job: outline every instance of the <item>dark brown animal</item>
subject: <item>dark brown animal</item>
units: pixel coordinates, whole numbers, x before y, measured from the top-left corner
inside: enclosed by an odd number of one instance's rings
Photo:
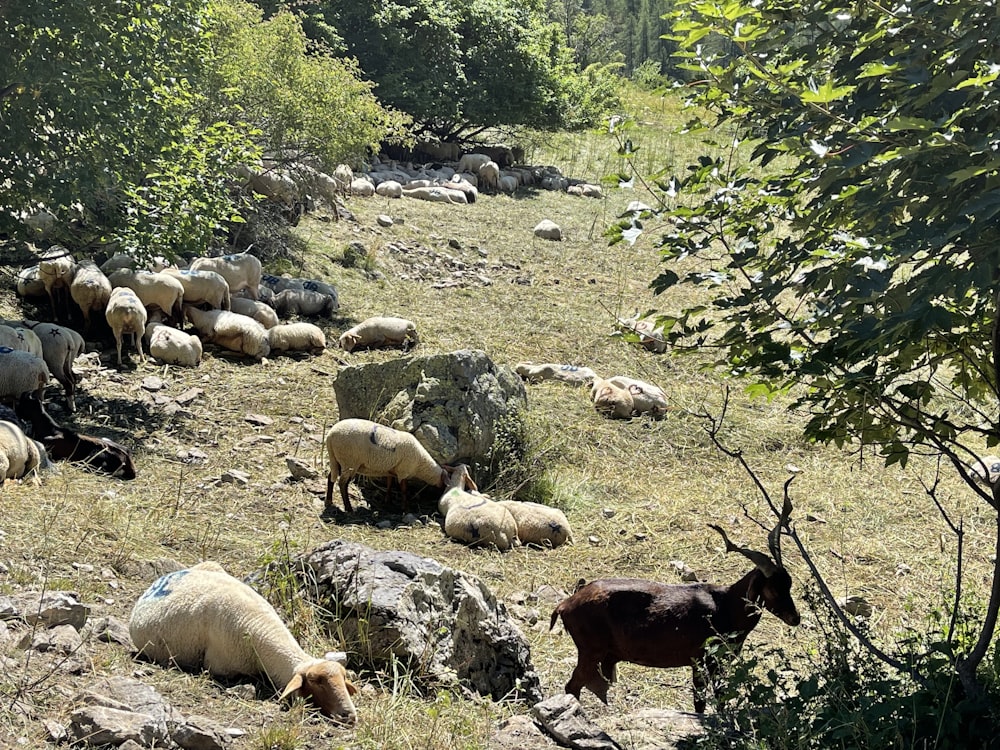
[[[801,620],[790,594],[791,577],[781,564],[779,534],[792,509],[787,499],[779,521],[769,535],[769,547],[774,560],[763,553],[733,545],[719,526],[711,525],[725,540],[727,551],[736,551],[752,560],[756,567],[730,586],[701,583],[673,585],[638,579],[602,579],[587,584],[557,606],[550,621],[550,630],[560,615],[578,650],[578,661],[565,690],[578,698],[584,686],[606,703],[609,684],[616,682],[616,665],[622,661],[650,667],[692,667],[695,711],[704,712],[707,677],[714,679],[720,665],[706,653],[706,642],[713,638],[722,638],[737,652],[760,618],[763,607],[791,626],[797,626]]]
[[[16,405],[15,410],[20,419],[30,426],[31,436],[45,447],[50,459],[79,462],[90,469],[126,480],[135,479],[136,473],[132,457],[127,448],[109,439],[81,434],[56,422],[34,394],[24,394]]]

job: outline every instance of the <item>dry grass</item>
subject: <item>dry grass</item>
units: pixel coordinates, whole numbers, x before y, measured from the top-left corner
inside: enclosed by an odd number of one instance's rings
[[[529,386],[528,430],[533,455],[574,527],[577,543],[556,550],[472,551],[444,540],[436,524],[379,531],[367,523],[334,523],[321,517],[323,482],[289,483],[283,458],[292,454],[321,466],[320,435],[337,417],[331,383],[341,365],[396,356],[385,352],[346,354],[332,348],[313,359],[278,358],[256,365],[213,354],[194,372],[142,363],[121,370],[88,367],[77,422],[135,446],[140,480],[124,484],[67,467],[40,486],[11,484],[0,493],[0,592],[39,584],[72,588],[99,610],[126,619],[132,602],[150,581],[135,562],[169,556],[185,564],[215,558],[237,576],[335,537],[348,538],[379,548],[409,550],[482,577],[501,599],[548,584],[570,592],[578,579],[618,575],[677,580],[669,561],[682,559],[704,578],[728,582],[745,571],[744,559],[723,555],[720,541],[705,523],[722,522],[736,542],[764,548],[763,533],[743,516],[742,505],[763,519],[761,498],[743,471],[713,448],[694,412],[719,409],[723,383],[692,358],[677,360],[640,351],[611,336],[615,314],[678,303],[652,297],[647,284],[657,272],[657,258],[646,237],[635,246],[607,246],[602,230],[636,194],[614,189],[601,201],[542,192],[486,198],[469,207],[380,199],[350,201],[358,222],[305,220],[297,231],[310,250],[284,267],[333,280],[341,291],[342,317],[326,328],[331,339],[355,321],[380,312],[411,317],[423,335],[418,354],[479,347],[500,364],[524,360],[584,363],[605,374],[625,373],[661,384],[677,411],[663,420],[608,421],[595,413],[583,391],[556,384]],[[862,594],[875,605],[874,631],[887,639],[907,625],[920,626],[952,586],[954,546],[915,477],[931,468],[915,461],[907,472],[881,469],[876,460],[800,441],[801,420],[780,402],[750,402],[736,393],[723,439],[744,453],[776,497],[790,462],[804,470],[793,485],[797,527],[837,594]],[[262,700],[229,691],[206,678],[131,663],[119,648],[100,646],[90,667],[97,674],[136,672],[163,691],[172,703],[249,731],[236,747],[313,747],[321,742],[369,748],[429,748],[486,746],[495,720],[521,708],[415,693],[405,673],[360,675],[359,728],[352,734]],[[37,719],[65,717],[67,693],[84,678],[58,674],[48,681],[63,688],[27,690],[28,716],[10,707],[9,694],[35,670],[17,667],[1,678],[0,735],[40,747],[46,739]],[[584,708],[599,721],[628,707],[690,707],[687,670],[649,670],[625,664],[608,709],[586,693]],[[435,289],[430,282],[399,279],[404,263],[389,243],[434,249],[473,264],[485,257],[491,286]],[[967,585],[971,596],[985,596],[992,518],[959,487],[945,486],[944,503],[965,521],[969,535]],[[538,624],[523,623],[546,694],[560,691],[574,664],[573,644],[563,632],[548,632],[548,606],[540,608]],[[590,180],[616,168],[598,156],[608,141],[582,137],[559,139],[535,161],[568,164],[567,172]],[[795,631],[766,616],[749,643],[776,643],[807,661],[816,636],[808,615]],[[384,276],[379,281],[338,262],[351,241],[364,242]],[[295,628],[316,652],[331,646],[307,611],[286,600]],[[567,236],[561,244],[534,239],[530,230],[543,217],[557,221]],[[170,415],[155,399],[180,395],[192,387],[203,391],[191,404]],[[803,562],[788,548],[785,559],[798,586],[808,579]],[[219,481],[227,468],[249,473],[248,487]],[[677,135],[643,144],[648,151],[681,148]],[[10,294],[0,298],[0,315],[21,315]],[[166,383],[157,394],[143,390],[142,378],[155,375]],[[261,428],[245,420],[247,413],[268,415],[274,422]],[[376,227],[380,212],[397,219],[390,229]],[[100,574],[105,568],[116,572],[115,588]],[[190,462],[189,451],[204,453],[204,460]]]

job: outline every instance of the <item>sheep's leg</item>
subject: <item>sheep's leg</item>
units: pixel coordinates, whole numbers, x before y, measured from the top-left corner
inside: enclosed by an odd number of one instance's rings
[[[609,684],[600,671],[599,662],[595,660],[578,658],[578,662],[566,687],[566,692],[573,695],[579,700],[582,688],[586,687],[592,692],[603,702],[607,704],[607,696]]]
[[[345,511],[348,512],[352,512],[353,510],[348,494],[348,485],[353,475],[349,472],[343,472],[340,477],[338,483]]]
[[[116,332],[115,336],[116,340],[117,354],[117,363],[119,367],[122,365],[122,334]]]
[[[401,492],[402,500],[402,509],[404,513],[408,511],[409,507],[409,501],[407,487],[407,480],[402,478],[399,482]]]

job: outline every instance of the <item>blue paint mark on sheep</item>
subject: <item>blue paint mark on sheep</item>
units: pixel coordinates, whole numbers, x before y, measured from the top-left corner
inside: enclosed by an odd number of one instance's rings
[[[6,354],[10,353],[14,351],[12,348],[4,346],[0,346],[0,354]]]
[[[575,372],[580,369],[579,366],[571,365],[562,365],[559,370],[564,371]]]
[[[395,446],[389,446],[381,444],[378,441],[376,435],[378,429],[378,425],[373,425],[370,436],[370,442],[374,445],[390,452],[395,452],[396,449]]]
[[[160,577],[146,590],[140,598],[140,600],[164,598],[173,592],[172,586],[190,571],[183,570],[170,573]]]

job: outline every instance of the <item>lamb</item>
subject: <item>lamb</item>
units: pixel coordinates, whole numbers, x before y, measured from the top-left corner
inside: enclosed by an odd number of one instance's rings
[[[14,349],[7,347],[0,346],[0,401],[14,401],[26,393],[35,393],[41,399],[50,377],[49,369],[43,359],[29,352]]]
[[[135,292],[126,287],[114,287],[105,312],[106,318],[112,330],[116,341],[117,355],[117,363],[120,367],[122,363],[122,337],[126,334],[132,334],[134,345],[140,358],[142,357],[142,338],[147,320],[147,315],[145,307]]]
[[[165,272],[133,271],[126,269],[118,269],[110,274],[108,278],[113,287],[121,287],[131,289],[145,308],[158,308],[172,320],[178,322],[183,320],[184,287],[179,280]]]
[[[150,356],[164,363],[187,367],[196,367],[200,364],[203,353],[203,346],[201,340],[196,336],[165,325],[157,319],[145,325],[145,336]]]
[[[304,316],[320,316],[331,317],[338,308],[337,302],[330,296],[322,293],[305,289],[286,289],[274,295],[273,306],[279,317],[286,318],[294,314]]]
[[[103,272],[92,259],[87,258],[80,261],[73,279],[70,285],[70,295],[77,306],[81,309],[84,319],[85,330],[89,331],[91,327],[91,316],[93,312],[103,313],[110,297],[112,287],[110,282]]]
[[[266,329],[254,319],[228,311],[215,310],[205,311],[188,305],[185,309],[188,319],[199,332],[204,340],[229,350],[247,355],[259,360],[270,354],[270,346]]]
[[[610,417],[627,419],[635,415],[635,407],[632,395],[629,390],[599,377],[594,379],[591,388],[591,397],[598,412]]]
[[[60,308],[65,312],[67,319],[70,313],[69,304],[69,291],[76,269],[76,265],[69,250],[60,245],[53,245],[41,258],[39,264],[39,276],[43,283],[52,308],[53,314],[56,319],[61,319]]]
[[[228,574],[218,563],[209,561],[159,577],[138,599],[131,613],[129,628],[132,639],[141,654],[157,663],[189,669],[204,668],[216,677],[264,674],[275,688],[281,690],[280,698],[301,697],[311,699],[324,715],[340,723],[355,725],[358,713],[350,696],[357,694],[357,688],[351,683],[343,666],[329,656],[325,659],[312,658],[303,650],[270,604],[249,586]]]
[[[16,405],[16,414],[30,426],[32,437],[40,442],[49,457],[55,460],[64,460],[80,463],[87,468],[126,480],[134,480],[136,473],[131,453],[127,448],[112,440],[78,433],[70,428],[59,425],[48,413],[35,394],[23,394]]]
[[[333,484],[337,480],[345,511],[353,511],[348,495],[348,484],[355,475],[371,477],[388,477],[391,486],[392,477],[399,481],[405,507],[407,500],[407,479],[415,478],[429,485],[444,488],[449,479],[448,471],[434,459],[412,434],[363,419],[342,419],[332,426],[325,436],[325,444],[330,463],[324,507],[331,508]]]
[[[75,397],[76,389],[79,379],[74,373],[72,367],[75,360],[84,353],[85,341],[79,333],[70,328],[53,324],[27,320],[22,322],[25,328],[31,329],[41,342],[43,358],[52,376],[63,387],[68,408],[70,412],[76,411]]]
[[[537,365],[530,362],[523,362],[515,365],[515,372],[520,375],[523,379],[533,383],[551,379],[574,385],[585,385],[590,383],[598,377],[595,371],[588,367],[565,364],[546,363]]]
[[[648,412],[656,416],[662,416],[669,408],[666,395],[658,386],[636,379],[620,375],[611,377],[607,380],[614,385],[628,390],[632,398],[635,411],[640,414]]]
[[[260,301],[256,301],[240,297],[236,297],[231,300],[230,310],[235,313],[247,316],[252,318],[268,329],[272,328],[278,324],[279,320],[275,311],[271,306]],[[262,290],[267,288],[262,286]]]
[[[42,463],[40,451],[34,441],[27,437],[17,424],[7,421],[0,421],[0,485],[9,479],[20,479],[39,467]]]
[[[247,289],[251,299],[257,300],[262,271],[260,260],[251,254],[245,252],[212,258],[203,257],[194,259],[190,265],[190,270],[205,270],[217,272],[225,279],[229,286],[230,293],[234,294],[242,289]]]
[[[378,316],[369,318],[342,333],[339,339],[339,344],[344,351],[351,352],[360,347],[373,348],[387,346],[403,346],[405,350],[411,344],[419,344],[419,339],[414,322],[403,318]]]
[[[223,276],[213,271],[207,270],[173,269],[164,269],[163,273],[177,279],[183,287],[183,304],[207,304],[211,309],[231,310],[231,297],[229,285]]]
[[[792,509],[787,497],[779,521],[768,536],[771,555],[733,545],[720,527],[709,525],[723,536],[727,552],[738,552],[754,562],[754,569],[729,586],[698,583],[673,585],[638,579],[605,579],[591,582],[560,603],[551,616],[550,629],[560,616],[578,651],[577,664],[565,689],[578,698],[584,686],[606,703],[608,686],[616,681],[616,664],[622,661],[653,667],[692,667],[695,711],[704,713],[706,678],[703,668],[713,680],[719,669],[718,660],[706,654],[706,642],[715,637],[724,638],[732,649],[738,651],[759,620],[764,608],[792,627],[801,621],[790,593],[791,579],[780,559],[780,529],[786,525]]]
[[[326,337],[321,328],[310,323],[301,322],[286,324],[280,324],[268,329],[268,340],[272,352],[301,351],[322,352],[326,347]]]
[[[517,536],[522,544],[535,544],[540,546],[555,548],[573,539],[572,530],[564,513],[558,509],[539,503],[515,501],[497,501],[500,505],[508,510],[516,523]]]
[[[45,285],[41,278],[38,265],[23,268],[18,274],[16,282],[16,292],[19,297],[24,298],[39,298],[47,296]]]
[[[484,495],[466,490],[469,485],[474,488],[467,466],[458,463],[453,469],[448,484],[448,489],[439,500],[438,508],[443,518],[444,533],[450,538],[472,546],[493,546],[502,551],[509,550],[518,544],[518,527],[514,517],[507,508]]]

